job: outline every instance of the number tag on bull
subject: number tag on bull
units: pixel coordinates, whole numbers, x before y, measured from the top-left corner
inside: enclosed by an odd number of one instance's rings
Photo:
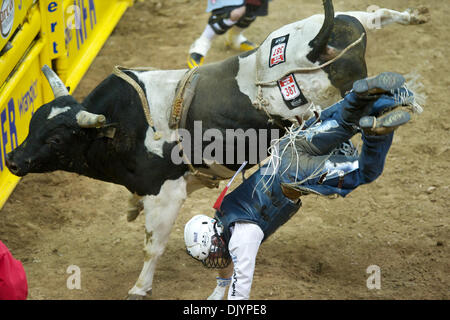
[[[271,45],[271,49],[269,63],[269,67],[271,68],[282,63],[286,62],[286,51],[289,38],[289,34],[284,36],[273,39]]]
[[[284,100],[288,107],[292,109],[296,108],[307,103],[307,99],[303,94],[297,82],[294,74],[291,74],[278,81],[278,85]]]

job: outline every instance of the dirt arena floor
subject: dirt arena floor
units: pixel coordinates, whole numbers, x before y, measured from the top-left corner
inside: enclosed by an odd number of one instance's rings
[[[372,4],[399,10],[426,4],[431,13],[431,21],[424,25],[407,27],[396,25],[369,34],[367,58],[370,76],[385,71],[420,74],[428,98],[425,111],[415,122],[399,130],[388,157],[384,174],[373,184],[361,187],[345,199],[330,200],[312,196],[305,198],[303,208],[260,248],[251,297],[255,299],[450,299],[450,232],[449,228],[450,170],[450,110],[447,94],[450,87],[449,48],[450,4],[440,0],[408,0],[334,1],[335,10],[364,10]],[[29,299],[123,299],[138,278],[143,262],[144,219],[142,215],[131,224],[126,221],[128,191],[122,187],[63,172],[30,176],[24,178],[0,213],[0,238],[23,263],[29,278]],[[118,64],[128,66],[150,66],[165,69],[185,68],[189,46],[203,29],[209,15],[204,12],[206,1],[188,0],[144,0],[129,9],[94,62],[75,93],[76,99],[83,99]],[[153,288],[152,299],[205,299],[215,286],[215,273],[204,269],[184,252],[183,225],[195,214],[213,214],[211,207],[220,191],[203,189],[194,193],[186,202],[177,220],[164,255],[158,265]],[[276,0],[270,3],[270,16],[256,20],[246,35],[255,42],[261,42],[269,32],[285,24],[322,12],[321,0]],[[220,60],[237,53],[224,47],[223,39],[218,38],[205,62]],[[369,290],[366,285],[367,267],[377,265],[381,270],[381,290]],[[71,264],[81,268],[81,290],[67,290],[67,270]]]

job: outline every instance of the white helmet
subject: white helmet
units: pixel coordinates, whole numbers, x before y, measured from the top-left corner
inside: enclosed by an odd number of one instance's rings
[[[193,257],[199,260],[205,260],[208,256],[210,251],[211,243],[211,237],[215,234],[214,227],[215,220],[205,215],[197,215],[191,218],[185,226],[184,233],[184,239],[188,253]]]
[[[217,220],[214,219],[205,215],[196,215],[187,222],[184,231],[184,237],[187,253],[196,259],[202,261],[203,265],[210,268],[225,268],[231,261],[226,245],[221,236],[222,234],[222,227],[217,224]]]

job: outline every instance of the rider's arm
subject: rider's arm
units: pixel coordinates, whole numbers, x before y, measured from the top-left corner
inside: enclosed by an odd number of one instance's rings
[[[259,226],[253,223],[241,222],[236,222],[234,226],[228,247],[234,265],[233,274],[230,287],[228,293],[228,300],[248,300],[250,295],[251,288],[255,266],[255,261],[259,247],[264,237],[264,233]]]

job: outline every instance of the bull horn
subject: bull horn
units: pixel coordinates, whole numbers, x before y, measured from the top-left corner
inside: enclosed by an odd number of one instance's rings
[[[103,115],[95,114],[85,111],[81,111],[76,115],[76,119],[78,124],[81,128],[97,128],[103,126],[106,122],[106,117]]]
[[[54,94],[55,98],[58,98],[64,96],[68,96],[69,92],[62,81],[58,76],[51,68],[46,65],[44,65],[42,69],[42,71],[47,79]]]
[[[333,5],[332,0],[323,0],[323,3],[325,11],[325,17],[324,22],[319,32],[315,38],[309,43],[309,46],[312,47],[312,51],[306,56],[310,61],[315,62],[319,59],[320,55],[325,52],[326,48],[334,26],[334,9]]]

